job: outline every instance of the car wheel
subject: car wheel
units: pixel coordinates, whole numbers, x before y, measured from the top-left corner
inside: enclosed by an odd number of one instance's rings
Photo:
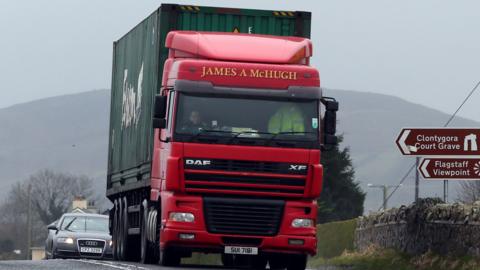
[[[50,256],[50,259],[56,259],[57,257],[55,255],[53,248],[52,248]]]

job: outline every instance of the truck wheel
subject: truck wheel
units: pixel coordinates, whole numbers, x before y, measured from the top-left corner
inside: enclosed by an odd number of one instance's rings
[[[181,258],[178,252],[174,252],[174,251],[168,248],[166,248],[162,251],[160,251],[160,259],[159,261],[162,266],[177,266],[180,264],[181,260]]]
[[[124,260],[124,233],[123,218],[124,220],[123,211],[123,200],[119,199],[119,201],[118,206],[119,204],[118,213],[119,213],[118,218],[118,232],[117,236],[118,240],[118,253],[117,255],[119,260]]]
[[[233,267],[234,265],[234,259],[233,255],[229,254],[222,254],[221,257],[221,259],[223,266],[228,267]]]
[[[135,248],[131,245],[128,232],[129,227],[128,210],[128,205],[127,198],[123,197],[122,201],[123,201],[122,207],[123,205],[122,217],[123,215],[122,224],[122,244],[123,256],[123,260],[129,261],[133,259],[132,248]]]
[[[118,202],[116,199],[114,202],[114,207],[113,211],[114,211],[112,227],[112,232],[113,250],[113,258],[114,260],[118,260],[118,216]]]
[[[141,263],[148,264],[156,263],[155,260],[155,256],[154,251],[152,247],[152,244],[148,241],[147,236],[147,232],[148,216],[149,208],[147,200],[142,201],[141,210],[141,218],[142,216],[141,225],[140,248],[141,254],[140,259]]]
[[[305,270],[307,265],[307,255],[291,255],[288,262],[287,266],[287,270]]]
[[[262,270],[266,269],[267,262],[267,258],[265,256],[261,255],[256,255],[258,256],[251,257],[250,268],[258,270]]]
[[[284,254],[272,254],[268,256],[269,269],[275,270],[279,270],[287,268],[287,264],[288,256]]]

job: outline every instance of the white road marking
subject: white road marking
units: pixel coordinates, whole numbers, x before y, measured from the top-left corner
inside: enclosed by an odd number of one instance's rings
[[[148,270],[148,268],[142,267],[140,266],[123,263],[105,261],[89,260],[81,259],[83,260],[77,260],[81,262],[97,265],[100,265],[109,267],[117,269],[128,270],[138,269],[141,270]]]

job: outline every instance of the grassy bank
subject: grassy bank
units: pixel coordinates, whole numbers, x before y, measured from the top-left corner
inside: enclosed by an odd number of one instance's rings
[[[430,252],[420,256],[409,256],[390,249],[378,249],[373,247],[362,252],[355,252],[353,245],[356,219],[348,220],[317,225],[318,251],[317,256],[310,259],[309,264],[311,268],[328,265],[341,266],[351,266],[347,269],[358,270],[418,270],[476,270],[480,269],[480,262],[479,258],[467,257],[441,256]]]
[[[317,226],[317,254],[316,258],[330,258],[341,255],[345,250],[349,251],[353,251],[354,234],[356,223],[356,219],[352,219],[350,220],[321,224]]]
[[[373,248],[363,252],[345,252],[341,255],[330,259],[320,258],[316,258],[310,262],[312,268],[326,265],[343,266],[350,266],[349,269],[354,270],[440,270],[476,270],[480,269],[480,260],[472,257],[464,257],[442,256],[433,253],[429,253],[419,256],[410,256],[391,250],[381,250]]]

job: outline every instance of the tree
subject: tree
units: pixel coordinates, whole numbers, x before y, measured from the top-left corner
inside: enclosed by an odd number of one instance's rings
[[[323,223],[333,221],[351,219],[359,216],[363,214],[363,206],[365,198],[365,194],[360,188],[354,177],[355,173],[352,163],[348,146],[342,149],[338,145],[329,150],[322,152],[322,163],[324,167],[323,189],[318,203],[319,207],[318,216],[318,222]],[[343,137],[339,135],[339,143],[343,141]]]
[[[92,188],[93,180],[85,176],[77,176],[68,174],[58,173],[48,170],[43,170],[33,175],[28,179],[27,183],[32,185],[32,203],[40,218],[44,225],[47,225],[61,217],[61,215],[67,211],[71,205],[72,199],[76,196],[81,196],[93,200],[94,194]]]
[[[457,201],[468,204],[471,204],[475,202],[480,200],[480,181],[459,181],[460,184],[458,188],[457,197]]]
[[[35,245],[42,245],[45,240],[47,231],[46,226],[61,217],[62,214],[68,211],[72,201],[75,196],[83,196],[90,201],[96,201],[95,193],[92,187],[93,180],[87,177],[55,172],[50,170],[42,170],[32,175],[27,179],[12,186],[7,198],[0,207],[0,241],[5,241],[12,240],[15,244],[16,248],[27,250],[26,241],[28,202],[28,186],[31,185],[32,225],[32,243]]]

